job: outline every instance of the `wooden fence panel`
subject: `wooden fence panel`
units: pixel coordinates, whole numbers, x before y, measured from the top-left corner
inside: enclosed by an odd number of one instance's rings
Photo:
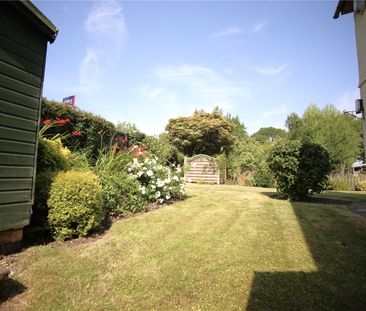
[[[185,180],[188,182],[195,183],[199,182],[212,183],[220,184],[220,173],[216,162],[214,158],[207,155],[200,154],[188,159],[185,159],[185,165],[189,168],[185,175]]]

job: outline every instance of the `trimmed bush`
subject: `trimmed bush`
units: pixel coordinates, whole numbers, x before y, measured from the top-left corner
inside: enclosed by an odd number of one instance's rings
[[[57,171],[62,170],[66,170],[70,168],[70,162],[67,157],[67,154],[71,152],[62,146],[61,140],[51,140],[41,137],[39,139],[37,161],[37,172],[42,172],[48,170]]]
[[[138,181],[130,175],[125,173],[113,174],[107,174],[105,173],[99,176],[102,186],[104,205],[107,213],[114,216],[121,215],[126,211],[135,213],[146,210],[147,201],[142,195],[140,189]]]
[[[260,187],[269,188],[274,186],[274,178],[272,173],[269,169],[267,165],[264,163],[262,167],[258,167],[255,171],[254,176],[254,180],[255,186]]]
[[[355,190],[360,191],[366,191],[366,181],[360,181],[356,184],[355,189]]]
[[[51,186],[55,177],[57,173],[56,171],[45,170],[38,173],[36,179],[34,205],[33,203],[32,209],[31,224],[34,225],[41,226],[47,229],[48,225],[47,219],[48,217],[48,207],[47,202],[49,198],[50,194]]]
[[[309,194],[321,192],[326,186],[327,179],[331,169],[329,154],[322,146],[314,143],[305,143],[301,144],[299,141],[277,140],[273,146],[268,158],[268,165],[274,176],[278,192],[282,197],[295,200],[305,199]]]
[[[51,187],[50,197],[48,201],[49,211],[48,219],[53,237],[57,240],[63,240],[78,236],[86,236],[92,229],[96,229],[101,223],[103,219],[103,207],[102,190],[97,176],[91,172],[84,172],[71,171],[67,172],[61,172],[57,174]]]

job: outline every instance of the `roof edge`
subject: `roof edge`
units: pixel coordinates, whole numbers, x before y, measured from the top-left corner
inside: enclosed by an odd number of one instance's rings
[[[53,43],[57,37],[58,31],[57,27],[30,1],[28,0],[22,0],[18,1],[8,1],[14,8],[22,14],[38,27],[40,31],[44,33],[50,43]]]
[[[353,0],[339,0],[334,14],[333,18],[336,19],[341,15],[346,15],[344,14],[352,13],[354,10],[353,4]]]

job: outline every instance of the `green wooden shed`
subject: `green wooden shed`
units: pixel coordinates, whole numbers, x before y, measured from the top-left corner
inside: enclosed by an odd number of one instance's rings
[[[0,254],[10,245],[19,244],[22,238],[23,227],[29,224],[34,195],[37,150],[38,144],[38,134],[40,123],[40,116],[42,89],[45,67],[47,46],[48,42],[52,43],[56,39],[57,29],[30,1],[0,1]]]

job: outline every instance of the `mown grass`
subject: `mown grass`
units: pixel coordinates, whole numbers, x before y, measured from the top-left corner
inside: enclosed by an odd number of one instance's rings
[[[331,199],[345,201],[347,201],[355,203],[362,202],[366,204],[366,193],[362,191],[326,191],[316,196],[316,197]]]
[[[29,248],[20,258],[14,276],[15,280],[27,288],[25,292],[12,299],[5,306],[18,309],[41,310],[363,310],[366,303],[366,221],[340,206],[304,203],[292,203],[271,198],[265,189],[236,186],[188,185],[189,199],[156,211],[114,223],[106,235],[99,239],[80,244],[76,243],[54,244]]]

